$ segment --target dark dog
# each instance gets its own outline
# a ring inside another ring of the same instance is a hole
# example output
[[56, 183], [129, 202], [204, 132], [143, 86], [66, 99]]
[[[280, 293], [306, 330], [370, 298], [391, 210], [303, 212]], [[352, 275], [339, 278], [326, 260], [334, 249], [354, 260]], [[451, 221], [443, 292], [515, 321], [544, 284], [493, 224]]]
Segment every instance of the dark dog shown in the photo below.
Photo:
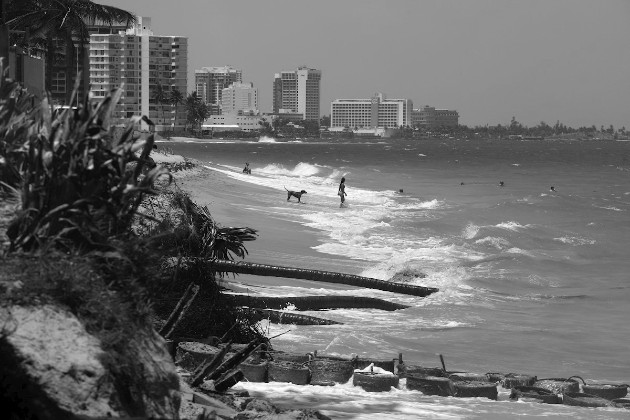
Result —
[[285, 186], [285, 191], [286, 189], [288, 193], [287, 197], [287, 201], [289, 201], [292, 196], [296, 197], [298, 200], [298, 202], [301, 202], [301, 197], [302, 195], [308, 193], [304, 190], [298, 191], [287, 190]]

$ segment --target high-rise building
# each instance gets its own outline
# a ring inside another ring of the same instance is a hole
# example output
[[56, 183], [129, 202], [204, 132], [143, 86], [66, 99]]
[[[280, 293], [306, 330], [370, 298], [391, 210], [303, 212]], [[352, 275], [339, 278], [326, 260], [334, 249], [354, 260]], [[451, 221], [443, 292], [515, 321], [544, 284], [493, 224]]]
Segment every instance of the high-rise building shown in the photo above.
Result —
[[224, 66], [222, 67], [205, 67], [195, 71], [195, 89], [198, 97], [209, 106], [211, 115], [221, 115], [221, 102], [223, 89], [228, 88], [231, 84], [242, 82], [242, 70], [234, 68], [230, 66]]
[[331, 103], [331, 128], [337, 127], [360, 128], [374, 128], [378, 127], [393, 128], [411, 126], [412, 101], [409, 99], [387, 99], [382, 93], [378, 93], [369, 99], [337, 99]]
[[237, 82], [222, 90], [221, 107], [221, 115], [228, 114], [258, 114], [258, 89], [253, 87], [253, 83], [245, 83]]
[[294, 71], [285, 71], [275, 74], [273, 89], [273, 112], [280, 116], [284, 113], [289, 114], [301, 114], [303, 120], [314, 120], [319, 121], [320, 115], [320, 92], [321, 70], [313, 69], [303, 66]]
[[[136, 23], [125, 32], [121, 31], [117, 34], [91, 34], [90, 39], [90, 82], [94, 99], [103, 98], [110, 90], [121, 87], [123, 91], [119, 104], [114, 114], [115, 123], [124, 124], [128, 118], [135, 115], [145, 115], [156, 124], [156, 132], [168, 129], [180, 129], [185, 126], [186, 114], [183, 104], [173, 105], [169, 99], [174, 91], [178, 91], [185, 98], [187, 90], [187, 54], [188, 38], [178, 36], [155, 36], [150, 28], [151, 20], [146, 17], [138, 17]], [[161, 89], [162, 101], [157, 100]]]
[[[46, 88], [49, 92], [53, 105], [69, 105], [69, 101], [77, 77], [81, 75], [79, 82], [77, 94], [77, 100], [81, 101], [85, 94], [85, 87], [89, 85], [89, 44], [84, 44], [78, 37], [74, 36], [69, 40], [64, 38], [54, 37], [50, 40], [54, 49], [55, 53], [49, 56], [42, 55], [42, 58], [46, 58], [45, 77], [47, 84]], [[128, 28], [130, 22], [106, 22], [91, 18], [85, 18], [84, 22], [89, 34], [116, 34]], [[70, 41], [70, 45], [65, 44]]]
[[418, 109], [414, 109], [412, 113], [412, 125], [416, 127], [432, 128], [445, 127], [457, 127], [459, 115], [456, 110], [438, 109], [428, 106]]

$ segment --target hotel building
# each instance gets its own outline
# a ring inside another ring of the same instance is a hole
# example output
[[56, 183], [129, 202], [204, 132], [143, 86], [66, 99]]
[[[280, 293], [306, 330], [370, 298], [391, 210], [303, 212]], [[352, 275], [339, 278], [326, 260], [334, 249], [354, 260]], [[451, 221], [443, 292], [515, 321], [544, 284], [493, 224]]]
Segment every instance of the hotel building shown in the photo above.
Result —
[[253, 87], [253, 83], [245, 83], [237, 82], [222, 90], [221, 101], [221, 114], [237, 114], [258, 113], [258, 89]]
[[412, 101], [409, 99], [387, 99], [382, 93], [378, 93], [369, 99], [337, 99], [331, 103], [331, 128], [340, 128], [347, 127], [351, 129], [378, 128], [376, 127], [393, 128], [397, 128], [401, 126], [411, 126], [411, 121]]
[[221, 104], [223, 89], [227, 88], [234, 83], [242, 83], [242, 70], [234, 68], [230, 66], [224, 66], [222, 67], [204, 67], [195, 71], [195, 90], [198, 97], [209, 106], [211, 115], [219, 115], [222, 113], [221, 108]]
[[[176, 106], [169, 103], [159, 103], [155, 97], [159, 84], [163, 89], [167, 99], [175, 89], [185, 98], [187, 90], [187, 59], [188, 41], [187, 37], [171, 36], [154, 36], [150, 28], [152, 19], [145, 17], [138, 17], [136, 23], [127, 31], [116, 34], [91, 34], [90, 39], [89, 63], [90, 73], [89, 78], [94, 99], [102, 99], [110, 90], [123, 87], [122, 95], [114, 115], [114, 123], [125, 124], [131, 116], [145, 115], [156, 124], [155, 131], [162, 131], [166, 129], [182, 129], [186, 122], [186, 114], [183, 104]], [[142, 129], [147, 129], [146, 123], [142, 123]]]
[[426, 106], [420, 109], [414, 109], [412, 113], [412, 125], [415, 127], [431, 128], [446, 127], [457, 127], [459, 115], [456, 110], [438, 109], [434, 107]]
[[275, 74], [273, 85], [273, 113], [282, 118], [282, 114], [291, 115], [294, 120], [295, 114], [299, 114], [303, 120], [312, 120], [319, 121], [320, 115], [320, 92], [321, 70], [313, 69], [303, 66], [294, 71], [284, 71]]

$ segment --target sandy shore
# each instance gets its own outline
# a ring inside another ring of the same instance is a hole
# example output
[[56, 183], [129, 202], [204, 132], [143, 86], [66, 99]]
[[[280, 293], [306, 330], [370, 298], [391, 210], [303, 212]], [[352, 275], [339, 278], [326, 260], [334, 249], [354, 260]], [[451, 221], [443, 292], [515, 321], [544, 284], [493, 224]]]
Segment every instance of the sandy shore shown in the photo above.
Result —
[[[353, 274], [360, 274], [360, 264], [355, 261], [349, 261], [344, 258], [319, 253], [311, 248], [317, 244], [322, 233], [293, 221], [287, 220], [269, 212], [257, 211], [254, 207], [260, 207], [256, 198], [259, 193], [267, 188], [236, 180], [224, 174], [197, 165], [194, 169], [174, 173], [175, 183], [184, 191], [188, 193], [197, 204], [207, 206], [213, 218], [222, 226], [249, 227], [258, 230], [258, 239], [245, 244], [248, 251], [245, 261], [256, 263], [277, 265], [309, 269], [316, 269]], [[236, 291], [246, 291], [249, 284], [260, 287], [271, 286], [293, 286], [317, 289], [352, 289], [351, 286], [320, 283], [303, 280], [255, 276], [242, 274], [227, 285]]]

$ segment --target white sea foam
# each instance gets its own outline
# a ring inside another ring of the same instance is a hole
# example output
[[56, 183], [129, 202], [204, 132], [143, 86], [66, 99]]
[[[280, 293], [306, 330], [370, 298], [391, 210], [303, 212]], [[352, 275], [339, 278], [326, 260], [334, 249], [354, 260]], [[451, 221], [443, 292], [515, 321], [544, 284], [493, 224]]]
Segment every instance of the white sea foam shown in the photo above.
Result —
[[307, 177], [317, 175], [321, 170], [323, 168], [316, 165], [300, 162], [292, 169], [286, 169], [283, 165], [273, 164], [267, 165], [261, 168], [257, 168], [257, 172], [264, 175], [271, 176], [278, 175], [300, 177]]
[[570, 236], [567, 236], [563, 237], [553, 238], [554, 240], [567, 244], [575, 246], [586, 245], [592, 245], [596, 243], [596, 241], [591, 239], [580, 237]]
[[478, 233], [480, 229], [480, 227], [472, 223], [468, 223], [466, 227], [464, 229], [462, 233], [462, 237], [465, 239], [473, 239]]
[[258, 140], [259, 143], [275, 143], [277, 142], [275, 138], [267, 136], [261, 136]]
[[530, 227], [530, 225], [522, 225], [517, 222], [511, 221], [507, 221], [509, 222], [505, 222], [497, 224], [496, 227], [508, 230], [514, 231], [518, 231]]
[[534, 258], [536, 256], [531, 252], [527, 251], [517, 247], [513, 247], [506, 250], [505, 252], [512, 254], [519, 254]]

